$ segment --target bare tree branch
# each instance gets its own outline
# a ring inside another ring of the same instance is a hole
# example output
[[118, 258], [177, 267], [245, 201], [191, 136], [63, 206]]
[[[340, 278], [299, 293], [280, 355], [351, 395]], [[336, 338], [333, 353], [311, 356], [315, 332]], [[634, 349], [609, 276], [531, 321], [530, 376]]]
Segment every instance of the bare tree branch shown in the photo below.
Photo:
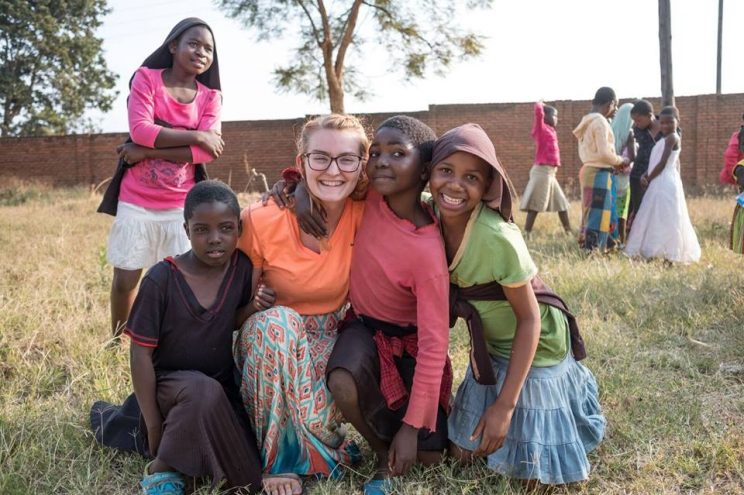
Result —
[[353, 38], [353, 34], [356, 27], [356, 23], [358, 18], [361, 5], [364, 1], [360, 0], [355, 0], [348, 15], [343, 35], [339, 44], [338, 50], [334, 67], [337, 77], [341, 77], [342, 74], [347, 50]]
[[[391, 23], [398, 25], [399, 23], [398, 19], [387, 9], [383, 7], [378, 5], [372, 4], [366, 1], [362, 1], [363, 4], [371, 8], [375, 9], [384, 13], [386, 17], [388, 17]], [[431, 50], [435, 50], [435, 46], [431, 42], [421, 35], [419, 33], [417, 29], [416, 31], [405, 34], [401, 32], [401, 35], [405, 37], [413, 37], [421, 41], [426, 44]]]
[[297, 2], [300, 6], [308, 19], [312, 29], [314, 37], [319, 47], [322, 46], [322, 42], [320, 34], [316, 26], [313, 18], [306, 5], [304, 1], [300, 0], [297, 0]]

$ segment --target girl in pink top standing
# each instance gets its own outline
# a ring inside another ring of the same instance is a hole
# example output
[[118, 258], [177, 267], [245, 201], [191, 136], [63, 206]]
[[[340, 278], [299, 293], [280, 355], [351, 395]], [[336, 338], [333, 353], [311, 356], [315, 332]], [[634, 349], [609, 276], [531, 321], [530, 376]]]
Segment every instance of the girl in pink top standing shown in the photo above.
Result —
[[219, 156], [223, 149], [220, 120], [221, 98], [218, 62], [212, 31], [206, 23], [196, 18], [187, 18], [178, 23], [171, 31], [162, 45], [146, 59], [130, 80], [130, 94], [128, 100], [129, 131], [131, 141], [117, 148], [121, 162], [113, 181], [119, 188], [113, 207], [116, 216], [108, 239], [107, 260], [114, 268], [111, 296], [112, 330], [115, 337], [119, 335], [129, 315], [142, 270], [169, 256], [174, 256], [188, 250], [190, 245], [183, 227], [183, 207], [186, 194], [197, 181], [206, 177], [202, 165]]
[[560, 155], [556, 127], [558, 119], [558, 110], [551, 106], [544, 105], [542, 101], [538, 101], [534, 107], [534, 122], [531, 134], [536, 143], [536, 151], [535, 162], [530, 171], [529, 181], [521, 200], [520, 211], [527, 211], [527, 217], [525, 225], [525, 239], [529, 236], [538, 213], [547, 211], [552, 212], [557, 211], [562, 224], [565, 231], [570, 234], [571, 230], [568, 214], [569, 204], [556, 178], [557, 169], [560, 165]]

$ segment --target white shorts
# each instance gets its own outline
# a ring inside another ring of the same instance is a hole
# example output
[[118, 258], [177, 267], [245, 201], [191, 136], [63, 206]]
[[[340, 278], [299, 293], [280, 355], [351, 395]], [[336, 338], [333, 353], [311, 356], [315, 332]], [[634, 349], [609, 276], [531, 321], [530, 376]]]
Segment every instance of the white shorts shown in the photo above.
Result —
[[166, 257], [181, 254], [189, 250], [191, 246], [183, 226], [184, 222], [183, 208], [159, 209], [151, 209], [119, 201], [117, 213], [109, 235], [107, 250], [107, 262], [117, 268], [127, 270], [135, 270], [149, 268]]

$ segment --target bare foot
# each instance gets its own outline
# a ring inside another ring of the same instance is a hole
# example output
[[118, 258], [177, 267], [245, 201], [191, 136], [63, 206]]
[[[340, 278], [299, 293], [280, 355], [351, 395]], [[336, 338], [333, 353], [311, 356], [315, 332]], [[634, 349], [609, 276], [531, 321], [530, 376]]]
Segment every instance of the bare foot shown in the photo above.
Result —
[[280, 474], [264, 474], [262, 483], [263, 487], [263, 492], [269, 495], [300, 495], [302, 492], [302, 483], [300, 477], [293, 473], [284, 473]]

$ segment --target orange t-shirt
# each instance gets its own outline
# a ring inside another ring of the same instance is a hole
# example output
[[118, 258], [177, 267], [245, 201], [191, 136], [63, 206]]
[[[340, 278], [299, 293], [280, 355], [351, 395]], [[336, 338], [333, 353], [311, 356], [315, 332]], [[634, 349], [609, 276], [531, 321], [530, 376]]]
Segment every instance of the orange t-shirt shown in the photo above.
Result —
[[245, 208], [242, 213], [243, 231], [237, 247], [250, 257], [254, 267], [263, 270], [262, 281], [276, 291], [276, 305], [288, 306], [303, 315], [325, 314], [335, 311], [347, 302], [350, 270], [354, 240], [364, 209], [364, 202], [348, 199], [338, 224], [327, 243], [326, 249], [317, 254], [302, 244], [298, 222], [294, 214], [287, 209], [281, 210], [272, 201], [265, 207], [258, 203]]

